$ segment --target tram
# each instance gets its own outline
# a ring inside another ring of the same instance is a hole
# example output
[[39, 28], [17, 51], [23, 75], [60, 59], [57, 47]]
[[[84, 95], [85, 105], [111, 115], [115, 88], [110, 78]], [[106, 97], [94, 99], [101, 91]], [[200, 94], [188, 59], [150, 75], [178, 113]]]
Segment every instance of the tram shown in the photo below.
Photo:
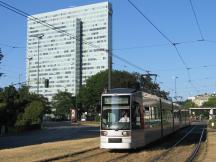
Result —
[[190, 124], [189, 111], [180, 107], [179, 105], [163, 99], [154, 95], [132, 89], [122, 88], [116, 88], [105, 94], [102, 94], [101, 103], [101, 118], [100, 141], [100, 148], [111, 149], [129, 149], [136, 148], [144, 146], [169, 134], [177, 130]]

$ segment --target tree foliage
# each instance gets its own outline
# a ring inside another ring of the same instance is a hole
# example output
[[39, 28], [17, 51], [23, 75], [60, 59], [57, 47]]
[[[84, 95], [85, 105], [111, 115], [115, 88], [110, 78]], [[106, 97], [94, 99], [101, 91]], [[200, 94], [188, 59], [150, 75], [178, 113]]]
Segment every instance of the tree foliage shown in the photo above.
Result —
[[[77, 102], [78, 100], [79, 105], [82, 104], [82, 111], [87, 111], [87, 110], [91, 112], [99, 111], [100, 106], [101, 94], [107, 89], [108, 85], [108, 73], [107, 71], [103, 71], [91, 77], [86, 81], [86, 85], [82, 86], [77, 97]], [[165, 98], [167, 98], [168, 93], [165, 92], [160, 90], [160, 88], [158, 84], [154, 84], [151, 78], [149, 77], [143, 78], [142, 82], [143, 84], [144, 85], [140, 84], [141, 80], [140, 77], [141, 75], [137, 73], [131, 73], [124, 71], [118, 71], [116, 70], [112, 72], [112, 88], [133, 88], [139, 90], [150, 90], [147, 92], [150, 92], [154, 94], [159, 95]]]
[[199, 106], [195, 104], [192, 100], [187, 100], [181, 103], [181, 105], [182, 105], [186, 108], [199, 107]]
[[0, 126], [4, 125], [7, 127], [13, 127], [19, 125], [20, 127], [23, 123], [23, 126], [28, 123], [30, 125], [35, 123], [36, 122], [40, 121], [41, 117], [44, 113], [49, 111], [49, 104], [47, 99], [40, 95], [29, 93], [29, 88], [26, 86], [22, 86], [21, 88], [17, 89], [13, 86], [9, 86], [2, 89], [0, 91]]
[[27, 126], [37, 124], [41, 124], [42, 120], [43, 113], [44, 111], [44, 107], [41, 101], [32, 101], [26, 108], [24, 111], [24, 113], [19, 114], [18, 120], [17, 120], [15, 125], [18, 126]]
[[55, 96], [53, 96], [51, 104], [52, 104], [53, 109], [55, 109], [55, 115], [59, 117], [59, 118], [63, 118], [67, 117], [70, 112], [71, 107], [72, 108], [75, 108], [75, 97], [72, 97], [72, 94], [68, 92], [64, 91], [66, 92], [59, 91]]
[[213, 97], [209, 98], [207, 102], [204, 102], [202, 106], [205, 107], [216, 107], [216, 97]]

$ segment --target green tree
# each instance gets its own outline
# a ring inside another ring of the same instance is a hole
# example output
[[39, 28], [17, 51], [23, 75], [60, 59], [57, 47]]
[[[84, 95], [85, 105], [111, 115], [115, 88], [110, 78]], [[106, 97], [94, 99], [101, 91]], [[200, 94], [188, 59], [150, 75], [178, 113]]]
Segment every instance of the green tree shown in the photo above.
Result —
[[186, 108], [199, 107], [199, 106], [195, 104], [192, 100], [187, 100], [181, 103], [181, 105], [182, 105]]
[[[107, 88], [108, 86], [108, 73], [107, 71], [103, 71], [91, 77], [86, 81], [86, 85], [82, 87], [81, 88], [77, 97], [78, 103], [82, 103], [82, 111], [94, 112], [98, 111], [94, 108], [99, 108], [101, 95]], [[127, 87], [130, 88], [134, 88], [136, 85], [136, 77], [125, 71], [121, 72], [122, 71], [113, 71], [112, 74], [112, 87], [115, 88], [123, 88]]]
[[43, 110], [45, 111], [42, 113], [46, 114], [44, 113], [49, 114], [51, 113], [51, 107], [50, 103], [47, 98], [42, 95], [34, 94], [35, 93], [29, 95], [29, 102], [36, 101], [40, 101], [42, 104], [44, 108]]
[[6, 114], [6, 106], [7, 106], [5, 101], [4, 100], [3, 90], [0, 90], [0, 127], [2, 125], [6, 125], [7, 121]]
[[216, 107], [216, 97], [210, 97], [207, 102], [204, 102], [202, 106], [203, 107]]
[[[48, 100], [44, 97], [40, 95], [29, 93], [29, 89], [27, 86], [23, 86], [17, 90], [14, 86], [9, 86], [2, 89], [0, 89], [0, 126], [4, 125], [8, 128], [13, 128], [15, 125], [15, 123], [23, 122], [23, 126], [26, 124], [25, 119], [27, 119], [26, 115], [27, 116], [31, 116], [30, 111], [37, 116], [38, 116], [34, 108], [29, 108], [30, 105], [30, 107], [34, 107], [31, 103], [37, 104], [33, 102], [39, 102], [42, 106], [42, 114], [43, 114], [49, 110], [49, 104]], [[33, 120], [28, 124], [32, 124], [34, 120]], [[41, 118], [41, 114], [40, 113], [39, 118]]]
[[43, 103], [40, 101], [32, 101], [26, 108], [24, 112], [24, 113], [19, 114], [18, 118], [17, 119], [19, 120], [17, 120], [15, 125], [18, 126], [28, 126], [36, 124], [41, 124], [43, 115], [44, 109]]
[[[107, 89], [108, 83], [108, 73], [107, 71], [103, 71], [91, 77], [86, 81], [86, 85], [82, 86], [77, 97], [77, 100], [80, 106], [81, 102], [82, 104], [82, 111], [95, 112], [99, 112], [100, 108], [100, 106], [101, 94]], [[149, 89], [152, 93], [162, 96], [166, 97], [167, 93], [163, 91], [161, 91], [159, 85], [153, 83], [151, 78], [149, 77], [143, 78], [143, 87], [140, 87], [140, 74], [136, 73], [131, 73], [124, 71], [118, 71], [116, 70], [112, 72], [112, 88], [133, 88], [139, 90], [145, 89]]]
[[16, 101], [17, 109], [18, 113], [23, 113], [25, 109], [30, 103], [34, 101], [38, 101], [41, 102], [44, 108], [44, 113], [49, 113], [50, 111], [50, 104], [47, 98], [44, 97], [44, 96], [32, 93], [29, 92], [29, 87], [27, 86], [22, 86], [22, 87], [18, 89], [17, 97]]
[[5, 87], [2, 93], [2, 99], [0, 99], [1, 100], [1, 104], [5, 105], [4, 112], [4, 114], [2, 115], [6, 116], [2, 118], [4, 118], [4, 124], [6, 124], [8, 126], [12, 127], [14, 124], [16, 120], [17, 114], [17, 108], [18, 110], [17, 103], [18, 93], [15, 87], [13, 86], [8, 86], [10, 87]]
[[53, 96], [51, 104], [52, 104], [52, 106], [55, 110], [55, 114], [58, 118], [63, 119], [64, 119], [70, 114], [70, 110], [71, 108], [75, 108], [75, 97], [72, 97], [72, 94], [68, 92], [64, 91], [66, 92], [59, 91], [55, 96]]

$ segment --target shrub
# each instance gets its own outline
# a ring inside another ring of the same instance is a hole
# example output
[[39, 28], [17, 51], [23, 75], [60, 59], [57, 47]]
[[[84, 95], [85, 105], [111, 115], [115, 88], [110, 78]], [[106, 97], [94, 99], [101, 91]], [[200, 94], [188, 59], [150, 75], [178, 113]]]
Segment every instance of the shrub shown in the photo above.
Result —
[[32, 102], [31, 102], [29, 106], [26, 108], [24, 113], [18, 115], [15, 125], [18, 129], [25, 129], [23, 130], [30, 128], [34, 125], [40, 125], [42, 120], [41, 120], [43, 115], [44, 109], [43, 104], [39, 101], [34, 101]]
[[100, 122], [101, 118], [98, 114], [95, 116], [95, 121], [98, 122]]

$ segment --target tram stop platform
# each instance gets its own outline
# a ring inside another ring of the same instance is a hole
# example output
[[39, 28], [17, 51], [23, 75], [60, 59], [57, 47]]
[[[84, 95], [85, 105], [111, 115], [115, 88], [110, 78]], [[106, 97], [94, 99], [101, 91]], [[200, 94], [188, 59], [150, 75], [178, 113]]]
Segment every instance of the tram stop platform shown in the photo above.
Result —
[[202, 158], [198, 158], [197, 162], [198, 161], [207, 162], [216, 162], [216, 130], [214, 129], [208, 129], [207, 139], [205, 148], [204, 148], [200, 151], [203, 152], [203, 156]]

